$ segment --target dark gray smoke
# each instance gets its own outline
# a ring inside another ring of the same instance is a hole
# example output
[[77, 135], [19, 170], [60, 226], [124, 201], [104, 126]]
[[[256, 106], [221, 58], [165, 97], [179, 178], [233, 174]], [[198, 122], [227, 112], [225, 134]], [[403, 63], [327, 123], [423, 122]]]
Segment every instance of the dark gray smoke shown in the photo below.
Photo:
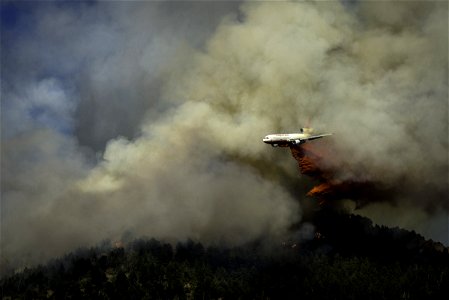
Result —
[[[448, 218], [433, 212], [448, 210], [440, 195], [447, 193], [447, 35], [447, 4], [439, 2], [423, 3], [362, 3], [347, 5], [332, 2], [280, 3], [231, 3], [170, 3], [116, 2], [111, 3], [27, 4], [4, 3], [1, 8], [18, 11], [14, 19], [2, 27], [2, 73], [5, 78], [2, 87], [2, 261], [7, 264], [18, 260], [28, 262], [61, 254], [77, 246], [94, 244], [105, 238], [120, 239], [124, 231], [176, 241], [190, 237], [204, 242], [237, 244], [263, 236], [272, 237], [284, 234], [301, 217], [298, 203], [290, 191], [292, 182], [300, 183], [295, 163], [288, 152], [275, 151], [260, 142], [263, 135], [277, 131], [295, 131], [309, 119], [316, 130], [333, 132], [338, 155], [350, 162], [355, 173], [341, 170], [340, 179], [361, 176], [390, 185], [404, 184], [404, 192], [393, 197], [410, 221], [392, 220], [376, 206], [362, 211], [378, 220], [406, 226], [443, 241], [448, 229], [435, 226]], [[92, 159], [94, 153], [100, 153], [99, 162]], [[415, 218], [416, 211], [425, 212], [421, 218]]]

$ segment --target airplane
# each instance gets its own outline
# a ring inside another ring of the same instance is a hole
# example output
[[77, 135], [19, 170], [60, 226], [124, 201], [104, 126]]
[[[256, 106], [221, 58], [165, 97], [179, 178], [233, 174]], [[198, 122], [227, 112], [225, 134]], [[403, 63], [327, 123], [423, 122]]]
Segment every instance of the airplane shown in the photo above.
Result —
[[274, 147], [288, 147], [298, 145], [306, 142], [307, 141], [316, 139], [332, 135], [331, 133], [328, 133], [316, 135], [312, 135], [313, 128], [303, 127], [305, 128], [301, 128], [299, 133], [279, 134], [272, 134], [268, 135], [263, 138], [263, 142], [271, 145]]

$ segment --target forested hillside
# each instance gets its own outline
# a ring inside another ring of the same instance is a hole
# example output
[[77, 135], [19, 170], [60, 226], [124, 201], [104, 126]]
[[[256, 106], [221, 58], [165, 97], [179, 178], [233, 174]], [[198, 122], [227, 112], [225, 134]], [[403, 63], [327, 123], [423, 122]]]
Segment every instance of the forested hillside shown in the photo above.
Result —
[[154, 239], [142, 239], [136, 240], [123, 247], [80, 249], [46, 265], [33, 268], [3, 279], [1, 283], [2, 299], [220, 299], [329, 299], [445, 299], [449, 292], [449, 256], [446, 249], [438, 249], [438, 245], [415, 234], [404, 230], [373, 226], [368, 219], [356, 216], [324, 212], [317, 215], [315, 221], [318, 230], [313, 238], [307, 241], [288, 241], [269, 246], [264, 242], [256, 242], [238, 247], [206, 247], [191, 240], [174, 246]]

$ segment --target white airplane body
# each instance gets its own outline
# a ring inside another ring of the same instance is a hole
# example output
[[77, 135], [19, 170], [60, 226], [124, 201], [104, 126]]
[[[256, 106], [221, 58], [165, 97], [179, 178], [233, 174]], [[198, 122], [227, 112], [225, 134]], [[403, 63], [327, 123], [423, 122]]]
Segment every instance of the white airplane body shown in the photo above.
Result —
[[331, 133], [328, 133], [316, 135], [312, 135], [313, 128], [301, 128], [299, 133], [279, 134], [271, 134], [264, 137], [263, 142], [271, 145], [274, 147], [288, 147], [301, 144], [307, 141], [316, 139], [332, 135]]

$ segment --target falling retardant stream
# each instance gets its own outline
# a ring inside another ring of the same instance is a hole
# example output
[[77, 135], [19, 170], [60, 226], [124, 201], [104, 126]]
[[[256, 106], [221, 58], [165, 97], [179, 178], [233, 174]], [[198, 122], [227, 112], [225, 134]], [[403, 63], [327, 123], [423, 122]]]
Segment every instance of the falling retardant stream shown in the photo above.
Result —
[[[387, 187], [378, 182], [371, 181], [364, 179], [356, 180], [352, 177], [345, 180], [334, 175], [341, 169], [349, 169], [350, 165], [338, 159], [331, 141], [321, 141], [319, 142], [302, 144], [290, 147], [293, 158], [297, 161], [299, 168], [301, 174], [308, 176], [316, 180], [316, 183], [311, 190], [307, 192], [307, 196], [315, 198], [321, 205], [335, 205], [338, 200], [350, 199], [355, 202], [357, 208], [370, 203], [386, 201], [388, 194], [394, 193], [396, 187]], [[332, 160], [332, 163], [325, 163], [326, 160]]]

